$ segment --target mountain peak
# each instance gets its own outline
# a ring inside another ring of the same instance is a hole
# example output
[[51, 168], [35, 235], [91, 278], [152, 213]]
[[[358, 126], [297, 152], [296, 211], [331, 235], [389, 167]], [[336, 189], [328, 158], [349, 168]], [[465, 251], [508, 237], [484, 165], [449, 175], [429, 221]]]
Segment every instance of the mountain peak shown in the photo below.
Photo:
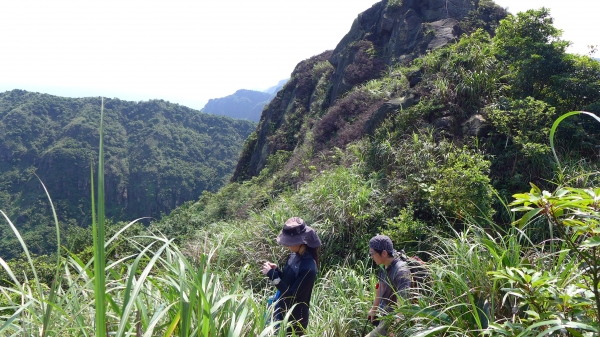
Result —
[[[348, 139], [359, 136], [368, 128], [370, 115], [379, 120], [386, 113], [374, 114], [384, 101], [363, 101], [346, 97], [352, 88], [382, 76], [393, 66], [398, 64], [405, 65], [431, 50], [439, 48], [458, 40], [461, 35], [482, 28], [492, 34], [499, 21], [507, 15], [506, 11], [490, 0], [383, 0], [357, 16], [350, 29], [333, 51], [328, 51], [301, 62], [295, 67], [290, 80], [264, 110], [255, 136], [247, 142], [232, 180], [243, 180], [256, 175], [266, 166], [268, 157], [278, 151], [294, 151], [306, 141], [304, 135], [310, 130], [318, 148], [334, 136], [340, 139], [326, 146], [342, 146]], [[343, 134], [341, 130], [345, 124], [344, 120], [360, 120]], [[421, 79], [417, 74], [409, 78], [410, 86], [415, 85]]]
[[212, 114], [227, 116], [238, 119], [245, 119], [256, 122], [260, 120], [261, 114], [264, 106], [268, 104], [274, 96], [289, 79], [285, 79], [280, 81], [277, 85], [269, 88], [265, 91], [260, 91], [245, 89], [239, 89], [234, 94], [219, 98], [210, 99], [201, 111]]
[[[329, 61], [335, 68], [331, 103], [353, 86], [375, 77], [389, 66], [399, 62], [407, 63], [430, 50], [436, 49], [458, 39], [463, 32], [473, 30], [469, 22], [462, 22], [466, 17], [473, 16], [473, 21], [477, 20], [479, 25], [491, 32], [493, 25], [485, 24], [506, 17], [506, 12], [489, 0], [478, 1], [466, 0], [383, 0], [359, 15], [354, 21], [350, 30], [335, 48]], [[369, 56], [376, 55], [377, 64], [365, 65], [365, 54]]]

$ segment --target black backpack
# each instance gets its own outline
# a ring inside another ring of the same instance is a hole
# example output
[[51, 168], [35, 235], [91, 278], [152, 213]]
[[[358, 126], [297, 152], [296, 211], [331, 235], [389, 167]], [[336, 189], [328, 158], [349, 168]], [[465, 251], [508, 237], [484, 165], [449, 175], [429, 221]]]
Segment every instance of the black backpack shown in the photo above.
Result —
[[431, 280], [431, 274], [424, 261], [422, 261], [419, 257], [415, 256], [411, 257], [407, 256], [404, 250], [400, 250], [399, 254], [399, 258], [406, 263], [411, 274], [411, 287], [414, 296], [421, 294], [425, 292], [429, 289], [429, 284]]

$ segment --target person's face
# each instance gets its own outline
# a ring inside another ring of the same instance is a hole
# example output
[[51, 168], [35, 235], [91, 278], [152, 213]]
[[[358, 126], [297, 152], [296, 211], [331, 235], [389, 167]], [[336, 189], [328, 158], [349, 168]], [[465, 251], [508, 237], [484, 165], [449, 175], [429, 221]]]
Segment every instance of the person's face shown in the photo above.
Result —
[[376, 252], [374, 249], [370, 248], [369, 249], [369, 254], [370, 256], [374, 261], [377, 265], [383, 264], [384, 260], [384, 257], [381, 255], [385, 253], [387, 256], [387, 253], [383, 251], [382, 252], [381, 254]]
[[287, 246], [287, 247], [290, 251], [294, 253], [298, 253], [302, 245], [303, 244], [299, 244], [297, 245], [291, 246]]

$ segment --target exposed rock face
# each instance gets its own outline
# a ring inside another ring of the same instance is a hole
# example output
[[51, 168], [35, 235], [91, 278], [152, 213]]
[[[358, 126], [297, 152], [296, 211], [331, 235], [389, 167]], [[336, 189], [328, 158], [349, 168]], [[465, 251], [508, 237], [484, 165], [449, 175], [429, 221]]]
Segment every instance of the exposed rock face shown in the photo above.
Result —
[[377, 126], [391, 113], [401, 111], [410, 107], [419, 102], [418, 101], [413, 94], [411, 94], [405, 97], [395, 98], [388, 101], [381, 106], [371, 117], [366, 123], [364, 128], [366, 134], [373, 134]]
[[438, 129], [452, 132], [454, 128], [456, 122], [456, 118], [453, 116], [444, 116], [433, 121], [433, 125]]
[[[389, 102], [361, 100], [360, 94], [352, 92], [345, 96], [353, 87], [379, 77], [392, 65], [399, 63], [407, 63], [433, 49], [439, 48], [457, 40], [462, 33], [462, 24], [468, 21], [471, 15], [486, 15], [491, 18], [497, 6], [486, 3], [487, 12], [480, 11], [479, 0], [400, 0], [388, 5], [389, 0], [383, 0], [359, 15], [354, 21], [350, 30], [333, 51], [327, 52], [299, 63], [293, 73], [291, 79], [264, 110], [257, 130], [246, 143], [232, 180], [239, 181], [258, 175], [265, 166], [269, 156], [280, 150], [295, 151], [306, 141], [305, 136], [309, 130], [313, 132], [309, 141], [320, 142], [313, 150], [346, 144], [346, 140], [373, 132], [379, 123], [391, 114], [418, 102], [418, 97], [409, 93]], [[422, 75], [419, 70], [406, 75], [410, 88], [416, 86], [421, 80]], [[437, 121], [444, 128], [454, 129], [459, 126], [450, 118]], [[499, 14], [505, 13], [500, 7]]]
[[316, 114], [319, 109], [310, 106], [320, 106], [315, 98], [317, 89], [328, 83], [333, 68], [327, 60], [331, 55], [331, 50], [301, 62], [295, 68], [291, 78], [264, 109], [261, 118], [254, 135], [247, 140], [242, 152], [232, 179], [234, 181], [247, 179], [258, 174], [266, 164], [268, 156], [280, 150], [292, 151], [299, 141], [298, 135], [304, 119], [309, 118], [311, 111]]
[[399, 61], [409, 61], [424, 53], [428, 50], [438, 48], [458, 38], [462, 32], [458, 22], [476, 8], [476, 3], [471, 0], [403, 0], [402, 5], [395, 7], [388, 6], [386, 1], [379, 2], [368, 10], [360, 14], [353, 24], [349, 33], [343, 38], [335, 49], [330, 61], [336, 69], [333, 76], [333, 86], [331, 98], [331, 104], [342, 94], [353, 86], [343, 79], [348, 66], [352, 64], [357, 53], [355, 46], [357, 41], [366, 40], [371, 42], [385, 64], [389, 65]]
[[490, 123], [480, 114], [477, 114], [470, 117], [467, 121], [462, 124], [462, 131], [464, 135], [469, 136], [476, 137], [480, 137], [486, 135], [490, 131], [491, 127]]

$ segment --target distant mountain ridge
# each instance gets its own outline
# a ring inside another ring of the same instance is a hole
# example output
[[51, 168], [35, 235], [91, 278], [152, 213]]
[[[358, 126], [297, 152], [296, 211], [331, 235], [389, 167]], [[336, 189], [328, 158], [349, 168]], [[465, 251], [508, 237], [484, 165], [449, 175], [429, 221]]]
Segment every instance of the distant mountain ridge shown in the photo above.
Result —
[[269, 88], [263, 91], [265, 92], [273, 95], [277, 93], [280, 89], [282, 89], [285, 84], [289, 81], [289, 77], [288, 79], [281, 80], [278, 84]]
[[260, 120], [263, 108], [275, 97], [275, 95], [283, 86], [289, 80], [285, 80], [281, 80], [278, 84], [267, 89], [263, 92], [259, 91], [244, 89], [237, 90], [234, 94], [219, 98], [210, 99], [206, 105], [202, 108], [202, 112], [226, 116], [238, 119], [244, 119], [256, 122]]

